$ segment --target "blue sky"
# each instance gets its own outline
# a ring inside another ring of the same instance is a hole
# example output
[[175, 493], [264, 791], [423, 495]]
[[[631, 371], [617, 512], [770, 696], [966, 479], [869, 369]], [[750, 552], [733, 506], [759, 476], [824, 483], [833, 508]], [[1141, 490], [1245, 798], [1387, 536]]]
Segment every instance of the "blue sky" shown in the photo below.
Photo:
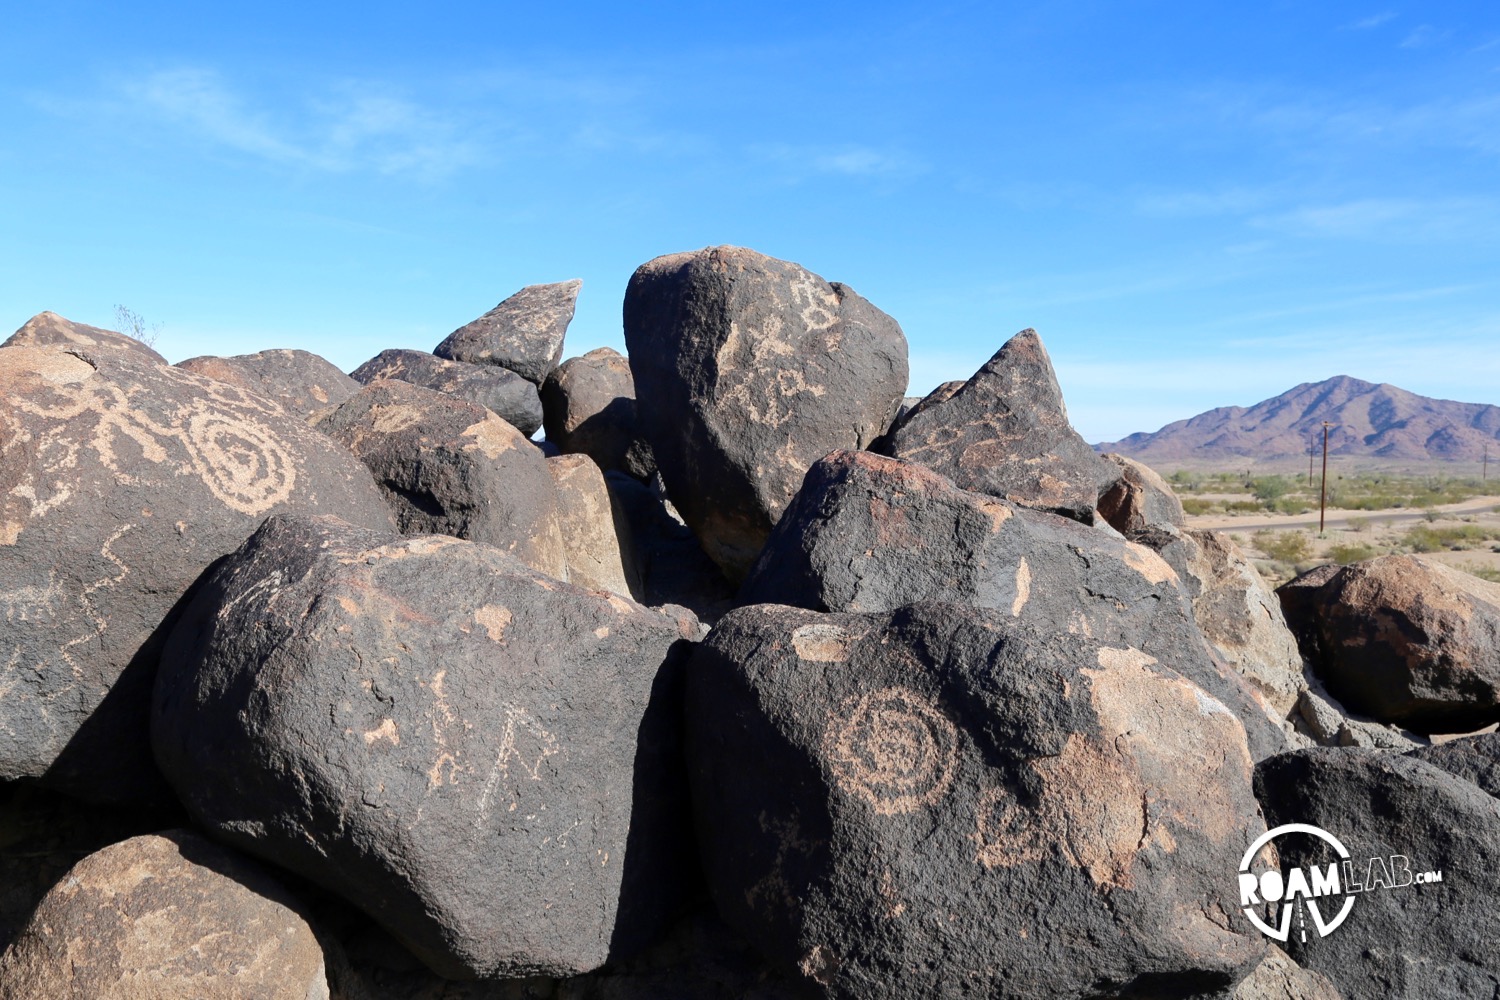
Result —
[[847, 283], [902, 323], [912, 347], [912, 392], [970, 374], [1014, 331], [1035, 326], [1053, 355], [1074, 423], [1089, 441], [1113, 439], [1220, 405], [1252, 403], [1298, 384], [1344, 373], [1441, 397], [1500, 404], [1500, 4], [1289, 3], [758, 4], [91, 4], [7, 4], [0, 46], [0, 327], [12, 329], [43, 309], [107, 327], [119, 302], [161, 326], [158, 348], [171, 359], [297, 346], [351, 368], [387, 346], [426, 348], [525, 284], [579, 277], [585, 282], [567, 353], [622, 343], [619, 304], [633, 268], [656, 255], [721, 243], [749, 246]]

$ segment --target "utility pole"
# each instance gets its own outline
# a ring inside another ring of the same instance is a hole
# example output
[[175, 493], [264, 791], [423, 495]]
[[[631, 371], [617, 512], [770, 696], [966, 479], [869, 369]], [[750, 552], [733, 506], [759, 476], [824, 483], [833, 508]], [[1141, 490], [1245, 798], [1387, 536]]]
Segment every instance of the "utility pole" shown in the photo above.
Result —
[[1323, 446], [1322, 477], [1320, 503], [1320, 523], [1319, 532], [1320, 536], [1324, 533], [1326, 506], [1327, 485], [1326, 481], [1327, 473], [1327, 458], [1328, 430], [1332, 423], [1325, 421], [1323, 425]]
[[1487, 469], [1488, 445], [1486, 444], [1484, 448], [1483, 469], [1482, 482], [1487, 482]]
[[1311, 434], [1309, 440], [1309, 446], [1308, 450], [1309, 456], [1309, 467], [1307, 483], [1309, 490], [1313, 484], [1314, 466], [1314, 462], [1316, 451], [1316, 434]]

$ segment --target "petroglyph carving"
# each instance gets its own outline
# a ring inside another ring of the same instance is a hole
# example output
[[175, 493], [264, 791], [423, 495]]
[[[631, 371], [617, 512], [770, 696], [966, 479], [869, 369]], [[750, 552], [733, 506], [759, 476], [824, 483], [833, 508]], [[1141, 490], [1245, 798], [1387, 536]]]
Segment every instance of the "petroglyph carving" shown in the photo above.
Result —
[[821, 747], [840, 789], [869, 803], [880, 816], [907, 813], [935, 804], [950, 789], [957, 763], [958, 731], [935, 704], [918, 692], [902, 687], [888, 687], [846, 700], [825, 731]]
[[128, 532], [138, 526], [128, 523], [112, 533], [100, 548], [99, 553], [116, 571], [113, 575], [106, 575], [85, 585], [79, 596], [79, 600], [95, 630], [74, 638], [62, 644], [59, 651], [68, 664], [76, 681], [83, 678], [83, 667], [73, 659], [70, 650], [74, 647], [92, 641], [103, 635], [107, 628], [108, 620], [94, 603], [93, 596], [98, 590], [113, 588], [130, 574], [130, 568], [111, 551], [111, 546]]
[[844, 628], [829, 624], [813, 624], [799, 627], [792, 633], [792, 644], [799, 658], [812, 662], [847, 662], [852, 638]]
[[203, 408], [188, 417], [182, 429], [195, 469], [209, 490], [227, 506], [250, 516], [261, 514], [287, 499], [295, 486], [296, 474], [294, 460], [286, 446], [265, 426], [243, 418]]
[[[197, 475], [215, 497], [232, 509], [255, 517], [290, 497], [297, 475], [291, 450], [257, 416], [281, 412], [276, 406], [226, 385], [165, 367], [156, 371], [163, 377], [187, 384], [194, 396], [192, 404], [160, 419], [133, 403], [127, 389], [97, 376], [93, 364], [62, 352], [39, 351], [26, 362], [38, 392], [19, 395], [12, 401], [17, 411], [32, 416], [39, 476], [44, 481], [79, 464], [79, 440], [117, 480], [130, 480], [121, 456], [134, 451], [144, 460], [160, 465], [173, 459], [174, 443], [187, 455], [184, 469]], [[38, 516], [69, 497], [59, 482], [51, 497], [41, 502], [32, 489], [30, 516]], [[92, 427], [63, 426], [91, 417]]]
[[1029, 600], [1030, 595], [1032, 578], [1030, 569], [1026, 560], [1023, 556], [1019, 562], [1016, 573], [1015, 582], [1015, 596], [1011, 610], [1012, 616], [1019, 616]]
[[[476, 826], [482, 824], [489, 812], [491, 801], [502, 777], [540, 781], [542, 764], [548, 758], [560, 752], [555, 736], [543, 727], [540, 721], [523, 707], [506, 706], [506, 717], [497, 754], [481, 794], [477, 808]], [[517, 774], [512, 775], [512, 764], [517, 766]]]
[[1147, 793], [1135, 768], [1116, 751], [1078, 734], [1072, 734], [1060, 754], [1029, 761], [1027, 765], [1039, 778], [1040, 791], [1037, 801], [1023, 804], [1008, 787], [994, 788], [981, 795], [977, 808], [976, 861], [988, 869], [1006, 868], [1039, 860], [1056, 850], [1073, 866], [1085, 871], [1096, 886], [1132, 887], [1134, 858], [1148, 836]]

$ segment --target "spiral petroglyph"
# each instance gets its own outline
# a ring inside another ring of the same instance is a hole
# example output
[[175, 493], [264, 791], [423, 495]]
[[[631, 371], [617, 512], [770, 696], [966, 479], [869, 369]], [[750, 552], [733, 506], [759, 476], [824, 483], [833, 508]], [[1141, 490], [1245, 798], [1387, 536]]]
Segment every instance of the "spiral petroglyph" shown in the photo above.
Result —
[[935, 803], [950, 789], [957, 763], [958, 737], [956, 728], [927, 697], [904, 687], [888, 687], [846, 700], [823, 734], [823, 752], [842, 791], [865, 800], [881, 815], [894, 815], [912, 812]]
[[268, 428], [243, 416], [233, 416], [207, 408], [190, 414], [182, 425], [183, 437], [195, 469], [209, 490], [227, 506], [251, 516], [263, 513], [289, 497], [295, 485], [296, 473], [294, 459], [286, 445]]

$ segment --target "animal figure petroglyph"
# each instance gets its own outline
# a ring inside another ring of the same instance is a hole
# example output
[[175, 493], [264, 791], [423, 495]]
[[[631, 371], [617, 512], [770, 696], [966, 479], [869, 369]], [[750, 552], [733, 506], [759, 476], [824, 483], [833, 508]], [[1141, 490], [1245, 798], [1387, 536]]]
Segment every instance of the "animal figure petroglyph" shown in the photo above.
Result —
[[892, 686], [844, 700], [838, 713], [831, 716], [822, 741], [822, 750], [840, 790], [864, 800], [880, 815], [897, 815], [933, 805], [949, 790], [955, 773], [959, 743], [956, 727], [930, 699], [911, 689]]

